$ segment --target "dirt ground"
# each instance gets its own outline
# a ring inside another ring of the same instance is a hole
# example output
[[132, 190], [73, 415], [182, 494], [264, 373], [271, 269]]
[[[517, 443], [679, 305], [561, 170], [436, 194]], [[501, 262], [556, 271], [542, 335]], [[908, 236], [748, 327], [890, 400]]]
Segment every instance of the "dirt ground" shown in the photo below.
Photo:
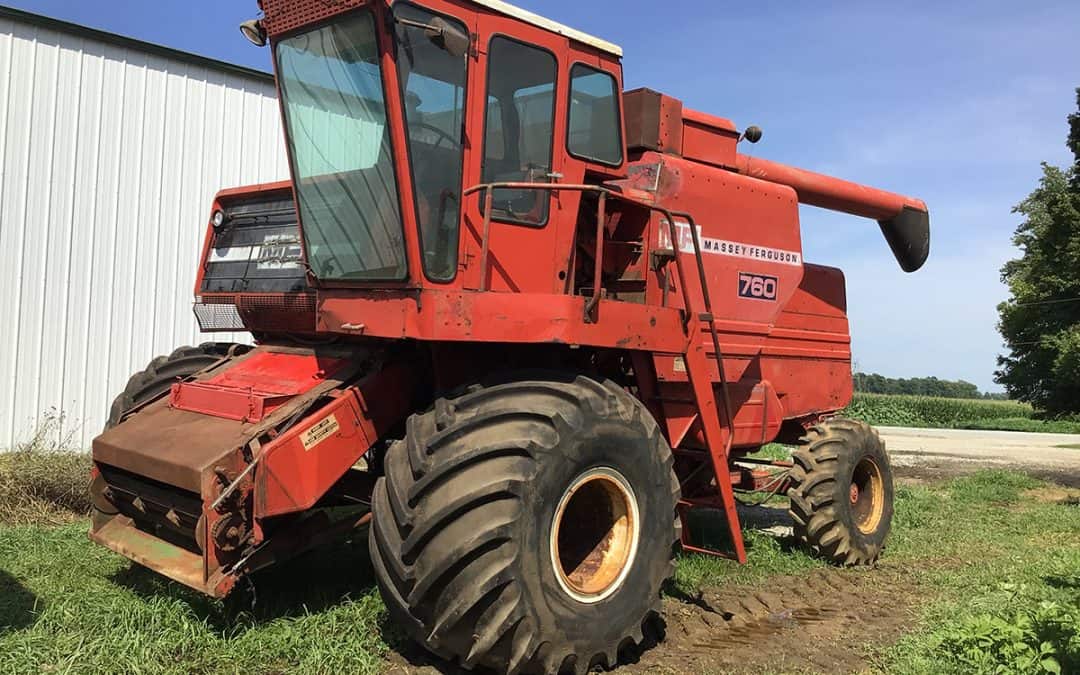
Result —
[[[986, 465], [979, 462], [934, 458], [920, 456], [918, 464], [892, 465], [898, 483], [917, 484], [934, 483], [969, 474], [981, 468], [986, 468]], [[1067, 488], [1080, 489], [1080, 469], [1069, 467], [1040, 467], [1027, 464], [1000, 464], [992, 467], [1024, 472], [1036, 478]], [[1080, 451], [1073, 451], [1079, 456]]]
[[705, 589], [697, 598], [668, 598], [664, 604], [665, 639], [659, 646], [640, 655], [640, 660], [618, 669], [621, 673], [728, 673], [793, 672], [849, 673], [862, 671], [871, 665], [867, 648], [872, 645], [887, 645], [897, 640], [914, 619], [917, 591], [894, 573], [877, 570], [873, 575], [827, 568], [805, 576], [773, 578], [767, 589], [732, 586], [721, 589]]
[[[771, 578], [767, 586], [704, 588], [694, 597], [667, 596], [662, 611], [663, 632], [641, 651], [624, 655], [615, 673], [650, 674], [758, 673], [762, 672], [857, 673], [873, 667], [873, 650], [890, 646], [914, 625], [922, 593], [902, 570], [882, 565], [874, 570], [821, 569], [804, 576]], [[914, 484], [939, 481], [975, 472], [983, 463], [924, 458], [917, 464], [895, 467], [897, 483]], [[400, 645], [401, 651], [391, 655], [387, 672], [396, 675], [425, 675], [469, 672], [437, 663], [416, 647]], [[1058, 485], [1041, 488], [1037, 498], [1056, 501], [1080, 498], [1080, 476], [1071, 469], [1023, 469]], [[758, 508], [739, 513], [746, 526], [769, 530], [782, 537], [791, 531], [785, 508]]]
[[[646, 643], [646, 650], [625, 654], [616, 673], [646, 674], [795, 672], [842, 673], [861, 672], [872, 665], [870, 647], [892, 645], [913, 622], [919, 595], [916, 588], [895, 570], [853, 571], [823, 568], [805, 576], [772, 578], [768, 586], [707, 588], [694, 597], [668, 597], [663, 604], [661, 637]], [[417, 649], [407, 648], [391, 656], [387, 672], [397, 675], [424, 675], [468, 672], [433, 662]]]

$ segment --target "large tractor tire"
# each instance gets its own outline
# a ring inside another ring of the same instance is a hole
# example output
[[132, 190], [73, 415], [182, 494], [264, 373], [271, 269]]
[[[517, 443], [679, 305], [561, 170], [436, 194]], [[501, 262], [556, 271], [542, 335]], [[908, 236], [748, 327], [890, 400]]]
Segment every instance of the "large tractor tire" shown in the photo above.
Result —
[[587, 377], [547, 375], [471, 389], [459, 396], [439, 399], [431, 410], [408, 419], [406, 438], [388, 449], [384, 476], [375, 487], [369, 545], [378, 583], [392, 617], [417, 641], [433, 653], [469, 668], [484, 667], [507, 673], [583, 672], [593, 665], [615, 666], [620, 649], [643, 642], [643, 631], [658, 613], [661, 585], [673, 574], [678, 492], [671, 451], [653, 418], [637, 400], [612, 383]]
[[817, 554], [836, 564], [845, 565], [870, 564], [880, 556], [890, 529], [893, 512], [894, 487], [890, 462], [883, 443], [875, 430], [864, 423], [845, 419], [833, 419], [812, 427], [792, 455], [795, 465], [790, 474], [791, 486], [788, 491], [795, 535]]
[[190, 376], [208, 367], [227, 355], [233, 345], [229, 343], [205, 343], [195, 347], [187, 346], [178, 348], [167, 356], [160, 356], [152, 360], [144, 370], [137, 372], [129, 378], [124, 390], [115, 398], [109, 410], [109, 414], [105, 429], [111, 428], [117, 425], [127, 410], [151, 400], [167, 392], [173, 383]]

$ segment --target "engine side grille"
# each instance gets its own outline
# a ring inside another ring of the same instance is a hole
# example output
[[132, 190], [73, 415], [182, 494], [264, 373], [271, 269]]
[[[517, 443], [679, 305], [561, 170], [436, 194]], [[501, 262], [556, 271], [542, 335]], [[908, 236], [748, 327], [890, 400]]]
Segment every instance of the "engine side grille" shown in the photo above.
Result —
[[230, 297], [208, 298], [195, 304], [194, 310], [201, 329], [205, 332], [246, 330], [270, 332], [291, 332], [310, 333], [316, 330], [316, 299], [314, 293], [296, 293], [279, 295], [238, 295]]

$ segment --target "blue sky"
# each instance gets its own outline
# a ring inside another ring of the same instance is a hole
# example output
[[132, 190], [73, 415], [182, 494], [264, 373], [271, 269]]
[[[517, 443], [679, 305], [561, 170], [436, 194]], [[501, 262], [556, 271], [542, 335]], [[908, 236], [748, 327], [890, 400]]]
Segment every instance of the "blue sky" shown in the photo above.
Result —
[[[1009, 240], [1019, 220], [1010, 210], [1037, 184], [1042, 160], [1062, 166], [1072, 160], [1065, 146], [1066, 115], [1075, 110], [1074, 88], [1080, 85], [1080, 2], [832, 2], [798, 3], [774, 1], [739, 3], [675, 0], [658, 3], [629, 3], [619, 0], [516, 0], [519, 5], [623, 45], [626, 87], [649, 86], [682, 99], [688, 106], [732, 119], [739, 125], [758, 124], [766, 133], [753, 154], [924, 198], [932, 209], [932, 255], [924, 270], [909, 276], [899, 270], [873, 222], [805, 207], [802, 214], [805, 258], [846, 270], [854, 353], [859, 369], [894, 376], [961, 377], [989, 390], [1001, 341], [995, 329], [997, 303], [1006, 296], [997, 270], [1016, 253]], [[268, 53], [248, 45], [236, 31], [238, 22], [256, 15], [255, 0], [144, 1], [1, 0], [12, 6], [257, 68], [269, 68]]]

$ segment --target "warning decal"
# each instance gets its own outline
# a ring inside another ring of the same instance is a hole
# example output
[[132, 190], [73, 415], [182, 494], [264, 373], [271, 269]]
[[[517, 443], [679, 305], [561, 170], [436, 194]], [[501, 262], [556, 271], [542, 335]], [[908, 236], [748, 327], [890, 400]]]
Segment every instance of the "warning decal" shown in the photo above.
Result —
[[339, 430], [339, 424], [335, 415], [331, 414], [308, 429], [300, 434], [300, 439], [305, 451], [309, 451], [327, 438]]

